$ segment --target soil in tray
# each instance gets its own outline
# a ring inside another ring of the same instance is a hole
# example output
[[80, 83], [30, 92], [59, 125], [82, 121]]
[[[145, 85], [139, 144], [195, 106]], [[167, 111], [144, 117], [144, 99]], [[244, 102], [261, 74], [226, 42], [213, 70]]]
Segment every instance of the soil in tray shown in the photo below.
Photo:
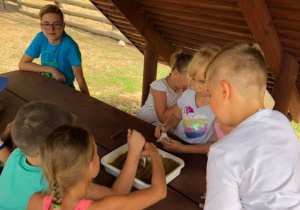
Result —
[[[144, 183], [151, 184], [152, 170], [152, 162], [147, 160], [145, 167], [143, 167], [140, 163], [139, 165], [135, 177], [140, 180], [144, 182]], [[165, 172], [166, 176], [167, 175], [179, 166], [180, 164], [172, 159], [163, 157], [161, 156]], [[122, 170], [123, 167], [127, 156], [127, 152], [126, 152], [117, 157], [114, 161], [109, 164], [113, 166], [119, 169]]]

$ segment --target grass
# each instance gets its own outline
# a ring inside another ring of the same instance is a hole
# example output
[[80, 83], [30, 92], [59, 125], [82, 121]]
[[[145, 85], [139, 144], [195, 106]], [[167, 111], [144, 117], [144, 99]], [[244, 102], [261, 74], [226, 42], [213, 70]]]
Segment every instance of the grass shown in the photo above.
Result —
[[300, 143], [300, 123], [296, 123], [292, 121], [291, 123], [293, 128], [294, 128], [295, 131], [298, 137]]
[[[128, 45], [121, 47], [117, 45], [118, 41], [96, 35], [67, 27], [66, 31], [78, 44], [82, 54], [84, 75], [90, 90], [91, 96], [114, 106], [130, 114], [135, 114], [140, 107], [141, 101], [142, 80], [143, 74], [143, 56], [134, 46]], [[0, 73], [18, 69], [18, 64], [19, 60], [34, 37], [40, 31], [38, 20], [21, 14], [16, 12], [9, 12], [0, 12], [0, 18], [1, 30], [3, 34], [0, 41], [1, 47], [0, 51], [2, 55], [0, 65]], [[167, 66], [158, 64], [158, 78], [162, 78], [168, 74], [170, 70]], [[39, 58], [35, 62], [40, 63]]]

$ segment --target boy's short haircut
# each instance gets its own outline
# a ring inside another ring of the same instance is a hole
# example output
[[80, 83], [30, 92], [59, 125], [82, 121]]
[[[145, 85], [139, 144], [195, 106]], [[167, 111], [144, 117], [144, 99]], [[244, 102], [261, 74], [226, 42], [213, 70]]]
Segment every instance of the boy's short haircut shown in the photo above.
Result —
[[42, 141], [44, 141], [49, 134], [56, 128], [62, 125], [69, 124], [73, 124], [75, 121], [75, 116], [72, 114], [64, 110], [57, 105], [41, 101], [35, 101], [27, 104], [20, 108], [13, 122], [11, 130], [12, 139], [15, 144], [23, 151], [26, 156], [32, 157], [36, 157], [39, 153], [39, 147]]
[[197, 73], [201, 70], [202, 70], [204, 74], [205, 70], [205, 68], [207, 65], [220, 50], [220, 47], [216, 45], [208, 43], [204, 43], [206, 44], [202, 44], [198, 51], [195, 53], [188, 67], [188, 74], [189, 78], [195, 77]]
[[64, 22], [64, 17], [62, 12], [57, 6], [53, 5], [44, 5], [46, 6], [42, 7], [39, 13], [39, 18], [41, 22], [42, 20], [43, 15], [50, 13], [54, 14], [58, 14], [61, 18], [62, 22]]
[[214, 84], [218, 84], [219, 80], [226, 80], [231, 82], [243, 96], [250, 96], [252, 91], [255, 89], [259, 91], [259, 95], [264, 94], [266, 89], [267, 75], [267, 70], [268, 66], [264, 58], [264, 54], [258, 44], [249, 42], [235, 42], [226, 46], [218, 53], [207, 67], [206, 75], [206, 80], [211, 83], [214, 89]]

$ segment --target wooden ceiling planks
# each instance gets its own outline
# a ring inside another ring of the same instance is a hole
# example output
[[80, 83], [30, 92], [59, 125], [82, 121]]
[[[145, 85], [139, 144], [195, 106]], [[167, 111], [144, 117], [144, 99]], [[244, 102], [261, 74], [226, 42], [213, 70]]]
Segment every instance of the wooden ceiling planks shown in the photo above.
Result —
[[217, 18], [207, 17], [203, 15], [198, 15], [197, 17], [189, 16], [176, 16], [176, 13], [173, 15], [168, 12], [159, 11], [161, 12], [159, 13], [154, 13], [154, 11], [150, 11], [146, 13], [147, 17], [149, 17], [150, 21], [157, 20], [155, 21], [167, 22], [171, 22], [175, 21], [179, 24], [181, 24], [187, 26], [196, 26], [200, 24], [205, 26], [207, 27], [211, 27], [215, 26], [220, 29], [230, 31], [236, 32], [244, 34], [251, 34], [251, 33], [247, 25], [243, 25], [246, 24], [242, 22], [223, 20], [218, 20]]
[[170, 43], [166, 42], [151, 23], [148, 22], [146, 18], [141, 11], [139, 11], [135, 4], [130, 0], [111, 0], [111, 1], [120, 11], [126, 18], [137, 30], [153, 48], [157, 52], [162, 56], [165, 61], [169, 62], [169, 60], [174, 50], [170, 44]]

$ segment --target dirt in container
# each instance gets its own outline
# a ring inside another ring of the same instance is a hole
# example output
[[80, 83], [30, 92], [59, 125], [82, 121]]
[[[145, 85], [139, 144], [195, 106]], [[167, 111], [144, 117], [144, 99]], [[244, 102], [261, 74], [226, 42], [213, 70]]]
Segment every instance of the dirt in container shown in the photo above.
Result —
[[[145, 167], [143, 167], [140, 163], [139, 165], [135, 177], [140, 180], [148, 184], [151, 184], [152, 170], [152, 162], [147, 160]], [[166, 176], [180, 165], [179, 163], [170, 158], [166, 158], [161, 156]], [[122, 170], [123, 166], [124, 166], [127, 155], [127, 152], [126, 152], [117, 157], [114, 161], [109, 164], [113, 166], [118, 169]]]

